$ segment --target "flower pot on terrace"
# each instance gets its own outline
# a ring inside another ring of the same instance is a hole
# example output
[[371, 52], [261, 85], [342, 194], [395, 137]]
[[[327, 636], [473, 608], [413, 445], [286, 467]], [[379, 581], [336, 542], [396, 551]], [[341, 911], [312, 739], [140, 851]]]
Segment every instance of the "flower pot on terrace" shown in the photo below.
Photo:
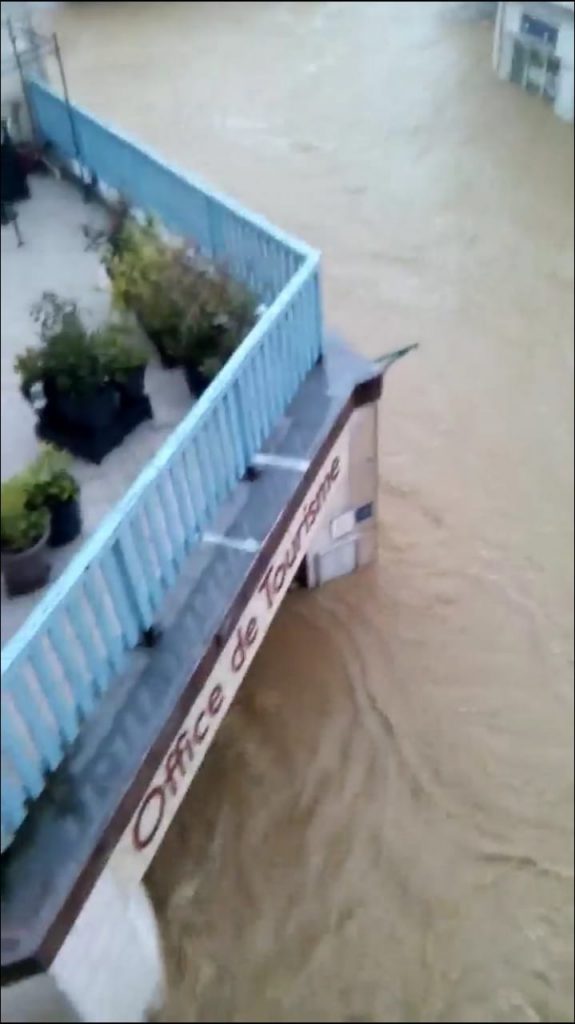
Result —
[[50, 508], [51, 523], [48, 543], [52, 547], [61, 547], [76, 539], [82, 531], [82, 521], [80, 505], [78, 498], [72, 498], [65, 501], [55, 502]]
[[201, 396], [208, 387], [211, 382], [210, 378], [205, 374], [193, 363], [186, 363], [183, 367], [185, 378], [189, 389], [192, 396], [197, 398]]
[[45, 586], [49, 579], [51, 568], [47, 553], [48, 529], [32, 548], [17, 553], [2, 549], [1, 556], [1, 562], [7, 593], [11, 596], [18, 596], [30, 593]]
[[67, 421], [89, 430], [97, 430], [102, 429], [110, 425], [116, 416], [119, 402], [118, 394], [114, 387], [108, 384], [84, 395], [78, 395], [68, 392], [58, 391], [55, 400], [58, 414]]
[[144, 331], [156, 349], [160, 358], [163, 367], [167, 369], [172, 369], [178, 366], [179, 362], [175, 356], [170, 352], [170, 341], [172, 336], [170, 332], [162, 329], [144, 327]]
[[121, 378], [117, 379], [116, 386], [121, 396], [131, 400], [140, 398], [144, 393], [146, 366], [135, 367], [123, 373]]

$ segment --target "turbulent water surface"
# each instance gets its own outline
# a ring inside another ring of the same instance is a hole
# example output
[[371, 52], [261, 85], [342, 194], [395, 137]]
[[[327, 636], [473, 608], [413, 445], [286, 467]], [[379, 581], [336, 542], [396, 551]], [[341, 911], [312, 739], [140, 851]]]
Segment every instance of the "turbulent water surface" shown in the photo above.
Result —
[[391, 374], [381, 410], [379, 564], [371, 570], [287, 602], [150, 872], [149, 886], [162, 922], [169, 966], [169, 993], [162, 1019], [213, 1021], [573, 1021], [572, 712], [572, 533], [573, 131], [539, 101], [494, 78], [489, 57], [493, 27], [480, 3], [274, 3], [89, 3], [61, 5], [56, 17], [74, 97], [323, 250], [325, 298], [329, 321], [369, 356], [418, 340], [422, 349]]

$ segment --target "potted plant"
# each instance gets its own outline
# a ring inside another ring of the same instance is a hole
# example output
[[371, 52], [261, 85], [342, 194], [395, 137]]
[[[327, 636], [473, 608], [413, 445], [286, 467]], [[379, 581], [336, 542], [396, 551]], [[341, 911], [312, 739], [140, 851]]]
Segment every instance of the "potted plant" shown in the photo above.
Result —
[[72, 302], [61, 298], [51, 292], [44, 292], [40, 300], [31, 307], [32, 319], [40, 325], [41, 347], [29, 347], [15, 359], [14, 367], [21, 379], [21, 392], [27, 400], [32, 401], [35, 387], [41, 384], [45, 393], [50, 390], [46, 369], [45, 347], [52, 337], [60, 333], [77, 333], [83, 330], [77, 311], [76, 305]]
[[45, 385], [46, 397], [57, 405], [58, 412], [68, 422], [93, 431], [109, 426], [117, 414], [118, 396], [109, 379], [103, 362], [91, 336], [85, 331], [79, 335], [62, 334], [52, 337], [45, 348]]
[[186, 378], [191, 392], [195, 397], [199, 397], [207, 388], [217, 376], [227, 361], [232, 352], [226, 355], [223, 349], [216, 354], [208, 356], [203, 359], [196, 371], [191, 374], [186, 373]]
[[109, 323], [93, 333], [92, 340], [95, 345], [108, 377], [123, 398], [138, 399], [144, 394], [145, 374], [149, 359], [145, 346], [137, 340], [129, 337], [128, 328], [122, 324]]
[[1, 563], [7, 592], [11, 597], [29, 593], [44, 586], [48, 581], [50, 573], [50, 565], [46, 550], [49, 533], [49, 514], [46, 508], [31, 508], [29, 504], [30, 496], [30, 482], [27, 474], [20, 474], [2, 483], [1, 489], [0, 542], [1, 556]]
[[44, 385], [45, 370], [44, 365], [44, 354], [41, 348], [29, 347], [15, 359], [14, 367], [21, 380], [20, 389], [22, 394], [27, 401], [32, 402], [36, 388], [40, 385]]
[[[118, 396], [108, 377], [107, 372], [91, 333], [86, 330], [80, 318], [76, 304], [51, 293], [45, 293], [39, 303], [33, 307], [33, 316], [40, 324], [42, 344], [40, 362], [44, 392], [47, 402], [57, 414], [70, 423], [94, 431], [108, 426], [116, 415]], [[24, 362], [17, 360], [15, 365], [18, 372], [27, 374], [28, 386], [32, 374], [39, 371], [39, 367], [34, 368], [31, 352], [27, 349]]]
[[130, 209], [129, 202], [124, 196], [120, 195], [116, 204], [110, 211], [110, 221], [108, 237], [108, 243], [113, 252], [120, 251], [124, 234], [124, 229], [130, 217]]
[[29, 487], [29, 499], [28, 503], [31, 508], [46, 508], [50, 516], [50, 530], [48, 543], [52, 547], [60, 547], [76, 539], [81, 532], [82, 522], [79, 498], [80, 490], [79, 484], [69, 470], [70, 458], [67, 453], [51, 445], [42, 445], [40, 453], [28, 471]]
[[183, 345], [181, 359], [185, 378], [192, 396], [197, 398], [204, 392], [220, 371], [238, 346], [234, 336], [227, 332], [223, 326], [216, 324], [211, 326], [211, 330], [196, 335], [187, 346]]
[[175, 365], [168, 351], [168, 339], [177, 332], [181, 316], [177, 276], [178, 262], [176, 250], [172, 249], [161, 240], [151, 219], [142, 225], [128, 218], [110, 243], [104, 257], [104, 263], [111, 281], [115, 308], [132, 311], [142, 328], [156, 348], [164, 365], [169, 368]]
[[205, 390], [241, 342], [255, 321], [255, 299], [248, 290], [234, 281], [220, 269], [197, 267], [193, 270], [194, 278], [189, 288], [186, 314], [177, 337], [172, 343], [172, 353], [182, 365], [190, 392], [197, 397]]

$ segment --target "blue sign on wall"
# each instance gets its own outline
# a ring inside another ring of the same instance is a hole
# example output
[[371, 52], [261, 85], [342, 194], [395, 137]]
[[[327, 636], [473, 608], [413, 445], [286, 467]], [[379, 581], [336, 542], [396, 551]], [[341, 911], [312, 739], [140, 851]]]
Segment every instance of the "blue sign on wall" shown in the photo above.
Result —
[[373, 503], [370, 502], [356, 509], [355, 515], [356, 523], [362, 522], [372, 517], [373, 513]]

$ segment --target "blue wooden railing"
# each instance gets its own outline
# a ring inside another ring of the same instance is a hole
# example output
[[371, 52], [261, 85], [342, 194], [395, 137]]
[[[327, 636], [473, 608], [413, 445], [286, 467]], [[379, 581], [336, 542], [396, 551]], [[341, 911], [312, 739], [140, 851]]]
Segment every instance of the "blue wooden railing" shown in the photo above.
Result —
[[317, 254], [242, 208], [181, 173], [84, 112], [73, 109], [82, 167], [78, 167], [76, 146], [65, 104], [42, 84], [29, 83], [30, 97], [39, 129], [60, 160], [73, 162], [77, 173], [96, 175], [101, 185], [119, 191], [135, 208], [156, 214], [170, 231], [193, 240], [212, 257], [225, 262], [236, 276], [250, 285], [267, 305], [266, 311], [222, 371], [33, 611], [21, 629], [2, 650], [1, 703], [2, 782], [1, 797], [1, 834], [3, 851], [26, 816], [28, 803], [42, 793], [48, 773], [58, 767], [84, 722], [124, 668], [143, 631], [153, 625], [185, 562], [221, 503], [229, 495], [276, 424], [321, 353], [322, 335]]
[[96, 174], [100, 184], [119, 193], [136, 209], [156, 215], [167, 229], [199, 246], [207, 256], [217, 262], [224, 262], [235, 277], [255, 290], [263, 302], [270, 303], [309, 257], [315, 255], [308, 246], [284, 234], [262, 218], [249, 212], [239, 204], [215, 192], [204, 183], [169, 165], [154, 154], [74, 105], [71, 118], [63, 101], [42, 83], [31, 81], [28, 85], [28, 93], [38, 129], [44, 141], [52, 144], [58, 156], [76, 166], [80, 155], [83, 173]]

